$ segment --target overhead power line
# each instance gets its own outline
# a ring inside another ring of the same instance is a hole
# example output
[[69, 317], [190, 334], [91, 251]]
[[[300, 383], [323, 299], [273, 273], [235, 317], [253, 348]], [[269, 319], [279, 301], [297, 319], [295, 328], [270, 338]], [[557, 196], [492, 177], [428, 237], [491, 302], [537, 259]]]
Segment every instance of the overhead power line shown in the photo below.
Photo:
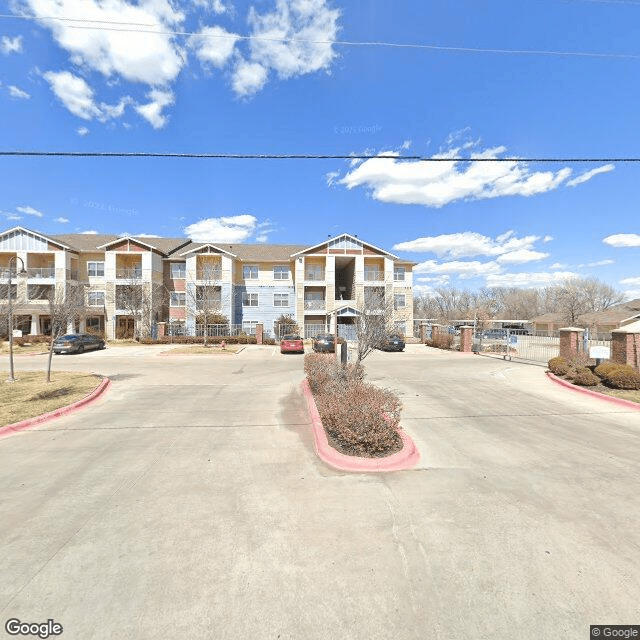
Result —
[[[31, 16], [7, 14], [0, 14], [0, 18], [40, 21], [50, 20], [64, 22], [68, 28], [159, 35], [173, 37], [179, 36], [240, 41], [254, 41], [358, 47], [380, 47], [398, 49], [409, 49], [464, 53], [479, 53], [570, 57], [621, 59], [640, 59], [640, 54], [591, 52], [587, 51], [569, 51], [526, 49], [511, 49], [476, 47], [451, 46], [420, 43], [405, 43], [377, 41], [317, 40], [285, 37], [280, 38], [252, 35], [199, 33], [187, 31], [167, 31], [154, 29], [122, 28], [122, 26], [143, 27], [155, 27], [152, 23], [135, 23], [50, 16]], [[101, 26], [103, 25], [120, 25], [118, 26]]]
[[482, 156], [478, 157], [435, 157], [415, 155], [410, 156], [389, 154], [373, 155], [345, 154], [282, 154], [196, 153], [158, 152], [103, 152], [65, 151], [42, 151], [0, 150], [0, 157], [61, 157], [82, 158], [137, 158], [220, 159], [255, 160], [358, 160], [389, 159], [399, 161], [443, 162], [469, 162], [568, 163], [633, 163], [640, 162], [640, 157], [611, 157], [597, 158], [575, 157], [534, 157], [530, 158], [516, 157], [508, 157], [490, 158]]

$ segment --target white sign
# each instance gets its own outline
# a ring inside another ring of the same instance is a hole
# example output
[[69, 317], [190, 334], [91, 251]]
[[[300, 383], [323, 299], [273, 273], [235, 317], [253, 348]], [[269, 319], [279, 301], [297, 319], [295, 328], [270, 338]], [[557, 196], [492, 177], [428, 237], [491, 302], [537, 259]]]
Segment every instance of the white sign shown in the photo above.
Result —
[[597, 359], [610, 359], [610, 347], [602, 346], [593, 346], [589, 348], [589, 357]]
[[13, 337], [15, 338], [19, 338], [23, 336], [22, 330], [17, 329], [13, 329]]

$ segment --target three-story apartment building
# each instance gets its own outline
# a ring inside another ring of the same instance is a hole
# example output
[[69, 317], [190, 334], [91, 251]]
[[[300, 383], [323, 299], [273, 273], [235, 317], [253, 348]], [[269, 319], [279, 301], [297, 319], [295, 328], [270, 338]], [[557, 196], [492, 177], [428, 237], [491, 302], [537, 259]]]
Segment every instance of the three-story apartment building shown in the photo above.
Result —
[[[376, 307], [392, 305], [396, 331], [412, 336], [413, 324], [412, 263], [348, 234], [342, 234], [313, 246], [294, 245], [199, 243], [183, 238], [146, 237], [142, 238], [91, 234], [47, 235], [16, 226], [0, 234], [0, 314], [4, 309], [11, 294], [14, 310], [14, 327], [28, 334], [50, 332], [49, 299], [52, 294], [62, 295], [71, 286], [83, 288], [84, 305], [74, 326], [68, 327], [68, 331], [93, 331], [103, 333], [109, 338], [131, 336], [135, 320], [150, 331], [165, 322], [169, 332], [195, 335], [205, 318], [224, 318], [247, 333], [253, 333], [257, 324], [262, 324], [266, 333], [273, 333], [275, 320], [283, 314], [293, 316], [307, 337], [338, 327], [339, 332], [348, 337], [354, 320], [361, 311], [375, 312]], [[12, 287], [9, 292], [8, 277], [11, 268]]]

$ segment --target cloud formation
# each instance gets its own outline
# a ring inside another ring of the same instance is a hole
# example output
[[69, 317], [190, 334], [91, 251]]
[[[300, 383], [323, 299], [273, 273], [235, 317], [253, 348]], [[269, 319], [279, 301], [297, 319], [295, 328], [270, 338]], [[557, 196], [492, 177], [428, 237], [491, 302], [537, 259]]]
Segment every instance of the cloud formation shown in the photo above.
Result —
[[220, 69], [224, 67], [230, 59], [234, 53], [236, 42], [240, 39], [238, 35], [230, 32], [219, 26], [203, 27], [198, 35], [191, 37], [189, 43], [196, 56], [203, 66], [212, 66]]
[[567, 186], [573, 187], [586, 182], [596, 175], [613, 171], [615, 168], [614, 164], [610, 163], [586, 172], [567, 182]]
[[30, 94], [17, 87], [13, 85], [8, 86], [9, 95], [14, 98], [21, 99], [29, 99], [31, 98]]
[[3, 36], [0, 40], [0, 52], [6, 55], [9, 55], [13, 53], [21, 53], [23, 50], [23, 37], [19, 35], [13, 38], [7, 36]]
[[30, 206], [26, 205], [27, 206], [22, 206], [16, 207], [17, 211], [26, 215], [38, 218], [42, 218], [44, 215], [42, 212]]
[[240, 215], [207, 218], [185, 227], [184, 232], [190, 239], [196, 242], [227, 243], [241, 243], [246, 241], [253, 236], [257, 228], [258, 222], [255, 216], [247, 214]]
[[[573, 169], [565, 167], [556, 171], [533, 171], [527, 163], [516, 160], [502, 160], [507, 150], [504, 146], [488, 148], [472, 154], [470, 160], [454, 160], [477, 144], [469, 143], [461, 146], [451, 148], [430, 157], [432, 161], [408, 161], [380, 157], [401, 155], [396, 151], [382, 151], [376, 156], [359, 162], [337, 182], [349, 189], [364, 187], [375, 200], [387, 203], [421, 205], [433, 208], [439, 208], [457, 201], [469, 201], [511, 196], [528, 197], [554, 190], [568, 181]], [[585, 182], [606, 169], [600, 168], [579, 176], [577, 184]]]
[[168, 117], [162, 113], [164, 109], [174, 103], [174, 96], [172, 92], [158, 89], [154, 89], [149, 92], [148, 96], [149, 102], [145, 104], [134, 106], [135, 110], [152, 125], [153, 129], [159, 129], [165, 126]]
[[608, 236], [603, 239], [603, 243], [617, 248], [626, 247], [640, 247], [640, 234], [628, 233], [623, 234], [615, 234]]
[[554, 271], [553, 273], [543, 272], [531, 272], [491, 274], [487, 276], [486, 281], [487, 286], [492, 287], [521, 287], [525, 288], [557, 284], [567, 279], [579, 277], [579, 274], [568, 271]]

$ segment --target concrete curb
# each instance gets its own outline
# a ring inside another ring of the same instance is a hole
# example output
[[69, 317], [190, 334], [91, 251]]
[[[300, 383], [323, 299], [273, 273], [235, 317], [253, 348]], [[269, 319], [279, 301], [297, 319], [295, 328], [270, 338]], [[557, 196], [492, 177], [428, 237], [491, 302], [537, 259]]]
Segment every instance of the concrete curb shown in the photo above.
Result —
[[312, 423], [315, 447], [317, 455], [326, 463], [340, 470], [355, 472], [387, 472], [405, 470], [414, 466], [420, 459], [420, 455], [412, 439], [399, 427], [398, 432], [404, 443], [402, 450], [390, 456], [383, 458], [364, 458], [345, 455], [337, 451], [330, 446], [316, 405], [306, 377], [301, 386], [304, 395], [306, 399]]
[[545, 373], [551, 381], [572, 390], [583, 394], [592, 396], [617, 405], [637, 410], [640, 410], [640, 404], [627, 400], [610, 396], [575, 385], [568, 381], [558, 377], [549, 371]]
[[59, 417], [73, 413], [86, 406], [96, 401], [111, 385], [111, 381], [108, 377], [104, 377], [99, 385], [85, 397], [71, 404], [41, 415], [8, 425], [0, 427], [0, 437], [14, 433], [42, 424]]
[[[178, 353], [162, 352], [158, 352], [157, 356], [167, 357], [194, 356], [211, 357], [211, 354], [201, 353]], [[238, 350], [240, 351], [230, 354], [234, 356], [238, 354], [242, 350]]]

